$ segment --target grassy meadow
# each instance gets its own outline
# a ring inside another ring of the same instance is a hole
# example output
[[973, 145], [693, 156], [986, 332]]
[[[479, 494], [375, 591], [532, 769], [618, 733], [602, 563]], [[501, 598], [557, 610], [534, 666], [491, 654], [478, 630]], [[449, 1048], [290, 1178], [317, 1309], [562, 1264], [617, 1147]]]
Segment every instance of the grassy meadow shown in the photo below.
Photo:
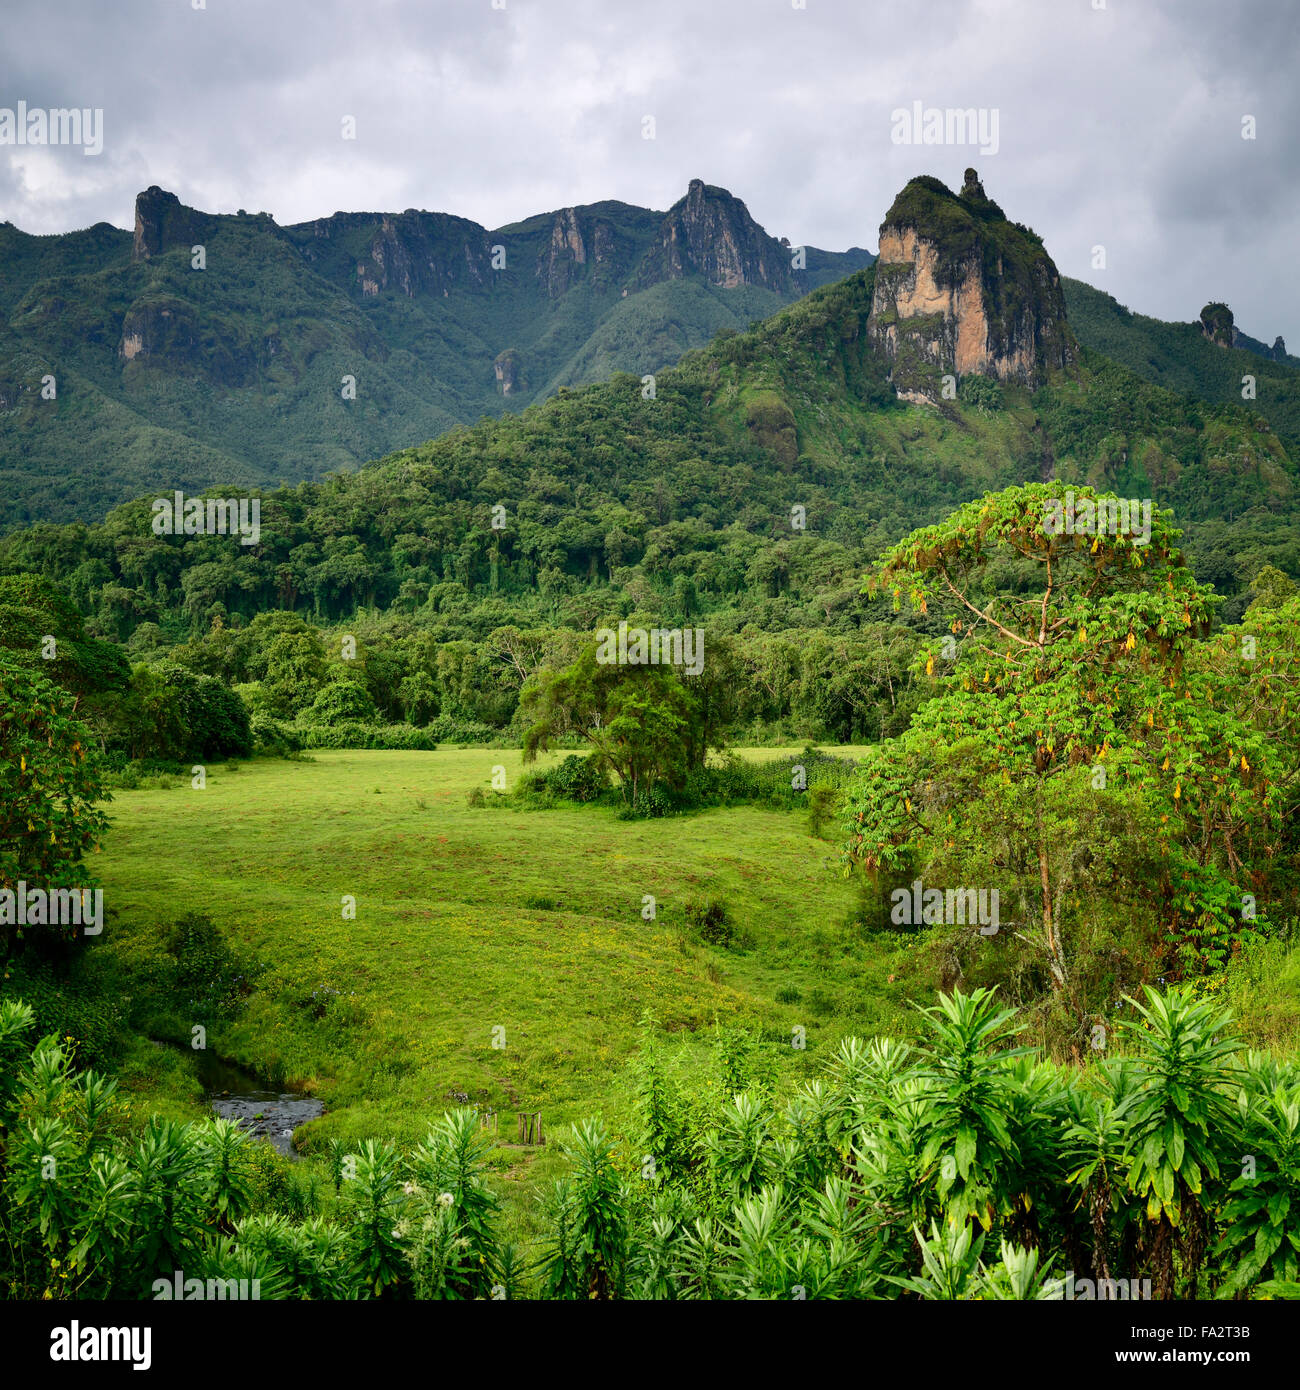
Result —
[[[206, 788], [117, 790], [111, 808], [113, 825], [95, 865], [104, 886], [109, 923], [91, 953], [107, 952], [124, 979], [146, 978], [166, 925], [188, 912], [208, 913], [261, 974], [240, 1016], [207, 1036], [210, 1050], [274, 1080], [299, 1084], [326, 1102], [327, 1114], [297, 1134], [303, 1152], [372, 1135], [413, 1142], [458, 1092], [499, 1111], [503, 1179], [548, 1174], [555, 1148], [514, 1149], [517, 1109], [541, 1110], [548, 1140], [570, 1122], [600, 1111], [618, 1128], [627, 1119], [627, 1067], [643, 1012], [652, 1011], [680, 1042], [684, 1066], [703, 1058], [714, 1022], [741, 1022], [760, 1032], [772, 1068], [813, 1076], [842, 1036], [911, 1029], [902, 984], [889, 982], [905, 952], [855, 923], [856, 889], [839, 874], [835, 846], [809, 835], [803, 815], [753, 807], [717, 809], [659, 820], [620, 820], [607, 808], [524, 811], [494, 797], [493, 769], [502, 766], [511, 788], [522, 770], [518, 751], [450, 748], [434, 752], [320, 751], [309, 761], [260, 761], [208, 768]], [[179, 1053], [137, 1048], [123, 1081], [142, 1106], [182, 1109], [198, 1104], [199, 1089]], [[728, 949], [706, 946], [686, 925], [687, 901], [723, 901], [740, 938]], [[655, 921], [642, 918], [646, 894], [656, 898]], [[343, 918], [343, 895], [355, 897], [355, 920]], [[791, 1046], [794, 1025], [805, 1029], [806, 1049]], [[468, 804], [475, 787], [484, 789], [486, 806]]]

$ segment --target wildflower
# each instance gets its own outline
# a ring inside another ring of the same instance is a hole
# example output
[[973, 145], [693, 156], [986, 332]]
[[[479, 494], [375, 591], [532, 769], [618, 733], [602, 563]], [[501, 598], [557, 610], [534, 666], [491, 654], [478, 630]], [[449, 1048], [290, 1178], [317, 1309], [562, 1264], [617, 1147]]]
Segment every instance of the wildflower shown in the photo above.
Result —
[[438, 1198], [438, 1204], [445, 1208], [449, 1208], [452, 1204], [454, 1199], [450, 1192], [442, 1192]]

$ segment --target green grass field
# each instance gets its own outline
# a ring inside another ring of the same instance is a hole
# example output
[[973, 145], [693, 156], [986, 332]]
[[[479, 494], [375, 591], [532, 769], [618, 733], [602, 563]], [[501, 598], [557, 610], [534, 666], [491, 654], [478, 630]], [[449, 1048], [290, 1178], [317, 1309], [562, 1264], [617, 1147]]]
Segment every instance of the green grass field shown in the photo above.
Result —
[[[327, 1137], [416, 1139], [458, 1091], [501, 1112], [501, 1139], [514, 1140], [516, 1109], [541, 1110], [548, 1138], [576, 1119], [600, 1111], [617, 1127], [627, 1116], [626, 1068], [642, 1013], [652, 1010], [688, 1052], [704, 1050], [714, 1020], [760, 1029], [774, 1066], [812, 1075], [843, 1035], [909, 1028], [902, 986], [888, 982], [903, 953], [855, 925], [856, 890], [839, 873], [835, 846], [808, 834], [803, 815], [751, 807], [718, 809], [655, 821], [621, 821], [605, 807], [528, 811], [491, 803], [493, 768], [501, 765], [512, 787], [521, 768], [518, 752], [478, 748], [429, 752], [327, 751], [308, 761], [263, 761], [209, 769], [206, 789], [118, 791], [111, 807], [113, 825], [97, 863], [110, 913], [102, 944], [128, 971], [145, 969], [166, 924], [191, 911], [206, 912], [264, 972], [237, 1022], [208, 1036], [211, 1050], [266, 1075], [303, 1085], [327, 1102], [327, 1116], [298, 1133], [308, 1153]], [[723, 901], [743, 940], [728, 950], [704, 946], [686, 927], [684, 904], [712, 897]], [[551, 1167], [550, 1147], [502, 1151], [508, 1178]], [[168, 1083], [133, 1069], [142, 1100]], [[790, 1045], [795, 1024], [806, 1029], [806, 1050]], [[642, 918], [645, 894], [656, 899], [656, 920]], [[355, 897], [355, 920], [343, 918], [343, 895]], [[485, 789], [488, 806], [468, 805], [474, 787]]]

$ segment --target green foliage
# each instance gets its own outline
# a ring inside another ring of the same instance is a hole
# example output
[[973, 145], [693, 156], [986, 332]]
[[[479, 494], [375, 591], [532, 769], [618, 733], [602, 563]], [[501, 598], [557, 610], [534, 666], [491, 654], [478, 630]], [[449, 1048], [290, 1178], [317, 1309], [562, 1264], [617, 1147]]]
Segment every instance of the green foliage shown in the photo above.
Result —
[[[1160, 950], [1166, 970], [1194, 974], [1220, 965], [1253, 923], [1241, 913], [1244, 883], [1283, 895], [1291, 871], [1278, 860], [1288, 757], [1276, 735], [1297, 668], [1292, 650], [1280, 643], [1262, 687], [1223, 645], [1206, 644], [1215, 597], [1189, 573], [1166, 514], [1154, 513], [1149, 544], [1136, 545], [1128, 534], [1071, 534], [1047, 522], [1061, 507], [1062, 485], [1030, 484], [967, 505], [941, 526], [920, 531], [886, 554], [871, 582], [925, 613], [932, 604], [950, 609], [949, 636], [921, 653], [937, 696], [919, 710], [907, 734], [879, 746], [853, 789], [845, 816], [846, 856], [890, 886], [919, 878], [930, 884], [986, 884], [1018, 911], [1017, 938], [1036, 954], [1006, 949], [998, 982], [1028, 964], [1053, 990], [1066, 1017], [1097, 1013], [1141, 977], [1116, 968], [1115, 935], [1130, 933], [1134, 917], [1153, 917], [1158, 928], [1124, 942], [1124, 957]], [[970, 957], [970, 935], [950, 932], [947, 939]]]
[[1242, 347], [1224, 347], [1207, 339], [1199, 322], [1167, 323], [1127, 310], [1110, 296], [1082, 282], [1064, 278], [1063, 283], [1070, 320], [1081, 343], [1147, 381], [1208, 403], [1242, 406], [1242, 376], [1251, 375], [1257, 379], [1257, 399], [1249, 405], [1277, 434], [1290, 452], [1300, 446], [1300, 382], [1294, 358], [1279, 363]]
[[190, 1012], [194, 1018], [203, 1020], [229, 1014], [249, 990], [248, 969], [231, 949], [219, 927], [204, 914], [188, 914], [171, 927], [165, 936], [165, 948], [175, 960], [175, 987], [178, 1006]]
[[1212, 1254], [1227, 1258], [1231, 1273], [1218, 1292], [1220, 1298], [1246, 1295], [1254, 1284], [1275, 1282], [1300, 1283], [1300, 1243], [1294, 1214], [1300, 1201], [1300, 1084], [1292, 1068], [1252, 1054], [1246, 1058], [1246, 1087], [1236, 1098], [1243, 1129], [1242, 1156], [1226, 1155], [1227, 1162], [1240, 1161], [1240, 1172], [1230, 1183], [1230, 1196], [1222, 1212], [1222, 1234]]
[[705, 944], [726, 947], [732, 944], [735, 934], [734, 924], [729, 920], [725, 903], [715, 900], [704, 902], [693, 901], [686, 904], [684, 908], [687, 922]]
[[541, 1268], [544, 1289], [555, 1298], [610, 1299], [621, 1295], [626, 1275], [629, 1227], [625, 1195], [615, 1162], [615, 1144], [601, 1122], [587, 1121], [575, 1127], [572, 1137], [563, 1150], [572, 1168], [571, 1176], [557, 1181], [550, 1200], [554, 1234]]
[[[908, 1295], [929, 1300], [1033, 1300], [1063, 1296], [1055, 1267], [1155, 1283], [1157, 1298], [1281, 1296], [1296, 1282], [1297, 1100], [1295, 1065], [1240, 1052], [1227, 1035], [1230, 1017], [1176, 989], [1149, 997], [1123, 1036], [1134, 1048], [1089, 1069], [1059, 1068], [1004, 1045], [1016, 1026], [987, 994], [954, 994], [926, 1012], [929, 1040], [917, 1054], [890, 1040], [845, 1040], [820, 1079], [802, 1084], [784, 1104], [745, 1082], [752, 1040], [720, 1033], [721, 1086], [704, 1088], [669, 1062], [654, 1020], [646, 1018], [635, 1075], [641, 1180], [627, 1178], [619, 1144], [600, 1121], [579, 1123], [562, 1146], [564, 1170], [543, 1202], [535, 1293], [557, 1299], [856, 1298]], [[406, 1154], [383, 1142], [327, 1146], [337, 1196], [328, 1215], [316, 1212], [284, 1161], [224, 1120], [125, 1126], [112, 1082], [73, 1069], [71, 1053], [51, 1037], [31, 1045], [32, 1013], [15, 1000], [0, 1002], [0, 1230], [0, 1277], [11, 1296], [148, 1298], [154, 1279], [187, 1276], [262, 1280], [261, 1297], [515, 1298], [534, 1293], [520, 1249], [501, 1237], [499, 1204], [488, 1180], [492, 1143], [469, 1108], [448, 1113]], [[996, 1265], [983, 1258], [993, 1238], [1001, 1251]], [[277, 1189], [261, 1175], [268, 1161], [279, 1175]]]
[[617, 775], [624, 799], [635, 808], [639, 803], [652, 814], [662, 809], [655, 793], [682, 789], [689, 770], [701, 766], [708, 748], [720, 738], [720, 731], [709, 723], [707, 712], [684, 678], [672, 666], [624, 665], [599, 661], [595, 644], [586, 647], [578, 662], [560, 672], [543, 671], [523, 695], [525, 715], [531, 722], [524, 739], [524, 759], [529, 762], [565, 735], [574, 734], [589, 742], [597, 768]]
[[597, 800], [611, 787], [607, 771], [594, 756], [569, 755], [554, 767], [534, 779], [537, 789], [558, 798], [581, 803]]
[[[505, 269], [487, 269], [487, 232], [459, 219], [424, 213], [352, 214], [281, 229], [261, 215], [215, 216], [156, 201], [142, 214], [158, 239], [148, 260], [133, 261], [131, 233], [103, 227], [58, 237], [30, 236], [9, 225], [0, 230], [0, 261], [5, 269], [0, 318], [0, 451], [15, 461], [0, 526], [43, 518], [88, 519], [130, 496], [264, 483], [287, 475], [319, 480], [462, 423], [517, 410], [565, 385], [606, 378], [614, 371], [656, 371], [725, 327], [737, 328], [870, 261], [866, 253], [809, 250], [808, 270], [787, 274], [776, 287], [714, 285], [707, 274], [678, 275], [661, 260], [665, 214], [608, 201], [577, 213], [588, 246], [598, 239], [603, 253], [578, 262], [554, 253], [554, 216], [537, 216], [489, 234], [508, 251]], [[781, 267], [784, 249], [756, 229], [746, 257]], [[356, 400], [342, 400], [339, 379], [358, 370], [358, 352], [365, 363]], [[56, 368], [58, 400], [38, 401], [41, 376]], [[190, 246], [200, 240], [210, 256], [203, 275], [191, 272]], [[724, 215], [744, 227], [743, 207], [723, 204]], [[510, 395], [495, 378], [496, 364], [508, 372]], [[76, 437], [78, 461], [70, 459], [66, 438]]]
[[[84, 860], [97, 846], [108, 819], [97, 803], [107, 799], [98, 758], [86, 746], [90, 735], [73, 717], [74, 701], [49, 680], [0, 651], [0, 888], [15, 894], [20, 881], [43, 890], [93, 888], [94, 881]], [[18, 944], [34, 934], [18, 922], [15, 909], [0, 927], [0, 959], [7, 958]], [[34, 933], [46, 944], [79, 938], [81, 927], [46, 925]]]
[[976, 374], [968, 374], [961, 379], [958, 390], [958, 398], [976, 409], [990, 412], [1002, 409], [1004, 404], [1002, 389], [996, 380]]

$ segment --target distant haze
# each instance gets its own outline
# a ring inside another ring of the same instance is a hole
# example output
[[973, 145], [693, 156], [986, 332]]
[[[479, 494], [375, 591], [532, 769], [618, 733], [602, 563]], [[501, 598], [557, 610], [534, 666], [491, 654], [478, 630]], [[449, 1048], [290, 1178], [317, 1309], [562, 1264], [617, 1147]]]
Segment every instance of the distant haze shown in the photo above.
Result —
[[[495, 227], [553, 208], [608, 199], [666, 209], [696, 176], [731, 190], [771, 234], [830, 249], [877, 246], [877, 228], [896, 191], [922, 171], [959, 187], [964, 167], [976, 165], [990, 197], [1041, 234], [1062, 273], [1089, 281], [1139, 312], [1187, 322], [1210, 300], [1226, 300], [1244, 332], [1300, 348], [1300, 277], [1294, 272], [1300, 215], [1300, 22], [1286, 0], [1069, 0], [932, 0], [924, 6], [813, 0], [667, 0], [451, 0], [205, 0], [46, 0], [8, 18], [0, 61], [0, 140], [5, 110], [76, 107], [103, 110], [103, 152], [0, 143], [0, 218], [31, 232], [58, 232], [102, 221], [131, 227], [134, 194], [152, 183], [209, 212], [266, 211], [285, 224], [344, 210], [444, 210]], [[996, 115], [997, 146], [896, 144], [892, 112], [916, 104]], [[1242, 140], [1242, 118], [1253, 116], [1257, 139]], [[343, 117], [355, 117], [356, 140], [342, 139]], [[1105, 247], [1107, 269], [1093, 268], [1092, 247]]]

